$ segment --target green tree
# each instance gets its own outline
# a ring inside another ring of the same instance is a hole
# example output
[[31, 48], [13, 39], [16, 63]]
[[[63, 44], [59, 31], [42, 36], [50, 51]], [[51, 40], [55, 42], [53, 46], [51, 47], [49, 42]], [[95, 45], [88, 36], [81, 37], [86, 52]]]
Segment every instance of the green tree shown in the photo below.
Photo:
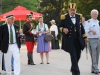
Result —
[[2, 0], [0, 0], [0, 14], [2, 14]]
[[[4, 0], [0, 0], [0, 2], [2, 1], [2, 12], [0, 11], [2, 13], [5, 13], [10, 11], [14, 9], [15, 7], [21, 5], [19, 6], [23, 6], [30, 10], [34, 11], [38, 11], [38, 7], [40, 7], [40, 4], [35, 0]], [[34, 24], [37, 25], [37, 23], [38, 22], [34, 21]], [[21, 21], [22, 26], [24, 23], [24, 21]], [[1, 26], [3, 22], [0, 22], [0, 24]], [[19, 24], [19, 22], [15, 22], [18, 24]], [[0, 8], [1, 8], [1, 7], [0, 6]], [[1, 4], [1, 3], [0, 3], [0, 4]]]
[[37, 11], [39, 6], [39, 3], [35, 0], [2, 0], [2, 5], [3, 3], [2, 9], [3, 7], [3, 13], [7, 12], [11, 10], [13, 10], [13, 8], [16, 8], [14, 7], [21, 5], [19, 6], [23, 6], [30, 10], [35, 11]]
[[[92, 9], [97, 9], [100, 13], [100, 1], [94, 0], [78, 0], [76, 1], [77, 5], [77, 11], [83, 14], [83, 16], [89, 19], [90, 17], [90, 13]], [[100, 18], [99, 19], [100, 21]]]
[[44, 22], [48, 24], [50, 27], [50, 25], [49, 21], [53, 19], [56, 20], [57, 25], [58, 24], [60, 20], [60, 15], [66, 13], [67, 13], [67, 9], [66, 11], [68, 4], [68, 2], [71, 0], [38, 0], [40, 3], [41, 9], [40, 7], [39, 12], [43, 13], [44, 15]]

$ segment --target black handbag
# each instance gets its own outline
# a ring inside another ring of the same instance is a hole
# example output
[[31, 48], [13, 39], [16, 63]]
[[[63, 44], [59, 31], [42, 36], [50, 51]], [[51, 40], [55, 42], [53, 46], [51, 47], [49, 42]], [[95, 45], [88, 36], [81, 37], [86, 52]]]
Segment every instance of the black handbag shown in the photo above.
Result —
[[45, 38], [44, 36], [44, 41], [46, 42], [50, 41], [54, 38], [52, 34], [46, 34]]

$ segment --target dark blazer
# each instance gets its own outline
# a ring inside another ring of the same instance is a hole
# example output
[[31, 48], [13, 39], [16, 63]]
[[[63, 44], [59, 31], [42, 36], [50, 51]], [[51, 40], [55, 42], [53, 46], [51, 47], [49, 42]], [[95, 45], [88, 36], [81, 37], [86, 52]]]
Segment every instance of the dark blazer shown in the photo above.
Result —
[[[65, 14], [65, 19], [61, 20], [61, 21], [58, 27], [59, 28], [64, 27], [62, 28], [67, 28], [69, 30], [68, 34], [66, 34], [62, 32], [62, 49], [66, 51], [67, 52], [71, 52], [73, 47], [75, 37], [74, 24], [73, 24], [69, 15], [68, 13], [66, 16]], [[79, 41], [80, 46], [80, 50], [83, 50], [85, 46], [84, 38], [81, 36], [86, 33], [85, 32], [85, 31], [82, 24], [80, 24], [80, 19], [79, 15], [75, 14], [76, 22], [75, 26], [76, 25], [77, 34], [77, 38]]]
[[[7, 53], [9, 44], [9, 33], [7, 24], [2, 25], [0, 28], [1, 28], [0, 32], [1, 30], [0, 34], [1, 32], [0, 36], [1, 44], [1, 50], [3, 53]], [[20, 42], [19, 38], [18, 31], [17, 31], [19, 27], [18, 26], [14, 24], [15, 32], [16, 38], [16, 42], [18, 46], [19, 49], [20, 47]]]
[[[1, 49], [1, 37], [0, 39], [0, 51]], [[0, 35], [1, 33], [1, 25], [0, 27]]]
[[23, 32], [25, 36], [25, 41], [28, 42], [34, 42], [34, 37], [32, 33], [31, 35], [31, 30], [33, 29], [30, 24], [31, 23], [26, 22], [23, 27]]

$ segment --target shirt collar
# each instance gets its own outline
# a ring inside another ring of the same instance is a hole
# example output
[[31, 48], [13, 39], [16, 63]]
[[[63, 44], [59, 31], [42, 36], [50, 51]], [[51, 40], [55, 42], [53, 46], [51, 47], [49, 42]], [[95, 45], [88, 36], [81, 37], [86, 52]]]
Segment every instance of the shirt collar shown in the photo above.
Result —
[[32, 22], [29, 21], [25, 21], [29, 24]]
[[76, 17], [74, 16], [76, 15], [72, 16], [71, 16], [69, 13], [70, 17]]
[[8, 23], [6, 24], [10, 27], [11, 26], [13, 27], [13, 23], [12, 25], [10, 25]]
[[[40, 26], [40, 22], [38, 25]], [[44, 27], [44, 22], [43, 25]]]
[[95, 22], [99, 22], [97, 18], [95, 21], [92, 17], [91, 20]]

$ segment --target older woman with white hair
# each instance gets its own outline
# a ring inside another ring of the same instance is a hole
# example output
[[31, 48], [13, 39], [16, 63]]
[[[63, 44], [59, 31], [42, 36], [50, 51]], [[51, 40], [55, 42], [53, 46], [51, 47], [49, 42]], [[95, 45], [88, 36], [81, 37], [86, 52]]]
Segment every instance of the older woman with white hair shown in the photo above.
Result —
[[85, 27], [86, 33], [88, 34], [88, 38], [89, 42], [88, 40], [89, 45], [89, 49], [92, 61], [91, 72], [92, 73], [98, 74], [99, 73], [98, 64], [99, 59], [99, 55], [100, 51], [99, 53], [100, 49], [100, 40], [99, 42], [100, 36], [100, 28], [98, 18], [97, 20], [98, 14], [98, 10], [94, 9], [91, 11], [91, 19], [90, 19]]
[[54, 38], [51, 42], [51, 45], [52, 49], [59, 49], [59, 42], [57, 37], [58, 35], [58, 29], [56, 25], [55, 20], [52, 20], [50, 21], [51, 25], [50, 30], [51, 34], [55, 37]]

